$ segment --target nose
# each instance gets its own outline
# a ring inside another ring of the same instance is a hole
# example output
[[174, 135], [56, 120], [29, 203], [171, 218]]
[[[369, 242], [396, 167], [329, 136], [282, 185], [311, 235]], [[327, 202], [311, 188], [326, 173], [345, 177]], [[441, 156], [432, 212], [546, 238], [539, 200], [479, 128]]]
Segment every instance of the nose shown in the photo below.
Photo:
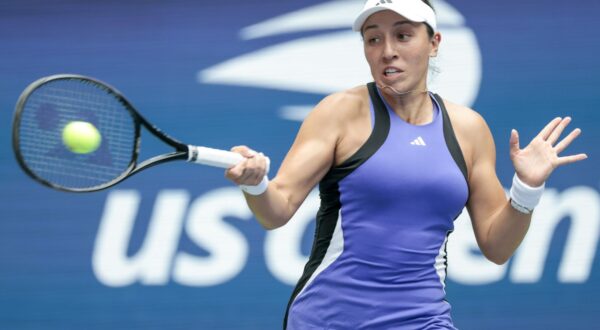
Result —
[[398, 54], [396, 49], [394, 45], [390, 40], [386, 40], [384, 44], [383, 53], [383, 59], [386, 61], [390, 61], [397, 58]]

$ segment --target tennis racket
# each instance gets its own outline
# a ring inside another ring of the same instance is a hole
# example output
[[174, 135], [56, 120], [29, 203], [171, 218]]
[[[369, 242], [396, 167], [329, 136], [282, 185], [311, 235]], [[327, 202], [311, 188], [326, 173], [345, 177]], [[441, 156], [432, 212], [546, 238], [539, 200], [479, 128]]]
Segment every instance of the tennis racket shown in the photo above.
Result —
[[[61, 74], [42, 78], [29, 85], [22, 93], [17, 103], [13, 121], [13, 149], [17, 160], [21, 167], [30, 177], [47, 186], [58, 190], [74, 192], [91, 192], [108, 188], [143, 170], [159, 164], [177, 160], [185, 160], [189, 162], [223, 168], [230, 168], [245, 159], [239, 154], [227, 151], [185, 144], [169, 136], [142, 117], [121, 93], [109, 85], [96, 79], [79, 75]], [[65, 143], [63, 135], [66, 126], [73, 122], [84, 122], [92, 125], [101, 138], [99, 146], [95, 147], [93, 152], [82, 153], [72, 152]], [[172, 152], [163, 154], [138, 162], [140, 148], [142, 127], [172, 148]]]

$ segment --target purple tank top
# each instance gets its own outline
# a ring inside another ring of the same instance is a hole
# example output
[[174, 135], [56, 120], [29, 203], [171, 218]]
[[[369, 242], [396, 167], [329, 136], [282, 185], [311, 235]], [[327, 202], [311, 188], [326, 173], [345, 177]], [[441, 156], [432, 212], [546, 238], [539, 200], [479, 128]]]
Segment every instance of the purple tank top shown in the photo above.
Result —
[[446, 245], [448, 236], [453, 229], [453, 222], [463, 210], [468, 197], [466, 165], [442, 100], [439, 96], [431, 94], [434, 105], [434, 119], [426, 125], [416, 126], [403, 121], [385, 103], [374, 84], [370, 82], [369, 87], [374, 121], [373, 130], [369, 138], [356, 154], [339, 166], [332, 168], [320, 183], [321, 205], [318, 213], [315, 239], [309, 260], [288, 305], [284, 327], [290, 330], [324, 329], [455, 329], [450, 314], [450, 306], [445, 299], [444, 283], [446, 274]]

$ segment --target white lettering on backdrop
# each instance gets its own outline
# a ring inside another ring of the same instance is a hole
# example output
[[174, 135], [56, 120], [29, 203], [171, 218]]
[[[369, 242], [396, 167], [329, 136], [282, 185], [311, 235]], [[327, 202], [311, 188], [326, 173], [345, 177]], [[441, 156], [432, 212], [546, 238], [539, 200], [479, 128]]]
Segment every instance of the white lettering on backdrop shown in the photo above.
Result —
[[[108, 195], [92, 257], [93, 271], [98, 280], [106, 286], [121, 287], [139, 283], [146, 285], [165, 285], [170, 281], [189, 286], [216, 286], [235, 278], [242, 270], [248, 261], [249, 243], [245, 236], [231, 223], [225, 221], [226, 217], [246, 221], [254, 219], [240, 192], [235, 186], [208, 191], [190, 203], [189, 193], [184, 190], [163, 190], [158, 193], [143, 242], [135, 255], [128, 256], [128, 250], [141, 199], [139, 192], [132, 190], [115, 190]], [[508, 278], [512, 283], [534, 283], [540, 281], [555, 231], [561, 221], [569, 219], [569, 228], [557, 276], [559, 283], [585, 283], [589, 278], [598, 246], [600, 230], [600, 197], [596, 190], [582, 186], [570, 188], [560, 193], [554, 189], [548, 189], [536, 210], [528, 234], [510, 263], [499, 266], [488, 261], [479, 253], [467, 212], [463, 213], [455, 223], [455, 231], [450, 237], [448, 245], [449, 270], [448, 279], [466, 285], [485, 285]], [[318, 194], [313, 191], [288, 225], [267, 233], [264, 242], [264, 258], [267, 268], [276, 279], [292, 286], [300, 275], [308, 256], [303, 254], [301, 248], [302, 237], [315, 216], [319, 201]], [[177, 250], [182, 233], [209, 254], [200, 256]]]

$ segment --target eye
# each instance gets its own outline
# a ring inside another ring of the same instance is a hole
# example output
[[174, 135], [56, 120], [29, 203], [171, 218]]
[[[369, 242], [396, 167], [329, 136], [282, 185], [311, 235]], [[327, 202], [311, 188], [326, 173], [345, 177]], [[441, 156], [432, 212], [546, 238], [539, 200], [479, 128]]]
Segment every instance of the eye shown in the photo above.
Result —
[[410, 37], [410, 35], [405, 33], [397, 33], [397, 35], [396, 36], [398, 40], [403, 41], [408, 40]]
[[366, 40], [366, 41], [369, 45], [373, 45], [378, 43], [380, 42], [380, 38], [378, 37], [368, 37]]

